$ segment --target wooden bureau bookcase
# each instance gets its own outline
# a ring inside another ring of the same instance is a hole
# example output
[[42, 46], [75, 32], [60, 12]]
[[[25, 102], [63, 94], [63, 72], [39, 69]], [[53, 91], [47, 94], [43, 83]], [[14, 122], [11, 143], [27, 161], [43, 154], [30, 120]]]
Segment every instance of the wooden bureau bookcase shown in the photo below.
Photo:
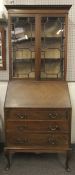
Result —
[[24, 152], [47, 153], [66, 153], [66, 162], [65, 166], [68, 171], [68, 167], [69, 153], [71, 149], [71, 106], [70, 99], [67, 82], [66, 83], [67, 51], [67, 41], [68, 15], [68, 11], [71, 6], [39, 6], [5, 5], [8, 10], [9, 20], [9, 74], [10, 80], [8, 84], [4, 108], [5, 122], [5, 154], [7, 158], [8, 162], [8, 167], [10, 167], [10, 155], [16, 152]]

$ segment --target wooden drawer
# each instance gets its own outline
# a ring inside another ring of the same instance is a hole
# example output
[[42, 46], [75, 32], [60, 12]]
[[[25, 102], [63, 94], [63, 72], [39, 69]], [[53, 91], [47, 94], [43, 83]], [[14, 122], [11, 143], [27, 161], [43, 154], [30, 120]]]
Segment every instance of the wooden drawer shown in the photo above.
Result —
[[68, 119], [67, 112], [66, 110], [62, 110], [58, 109], [60, 110], [54, 110], [56, 109], [51, 110], [47, 109], [49, 110], [43, 110], [45, 109], [39, 110], [41, 109], [37, 110], [33, 109], [34, 110], [19, 109], [10, 109], [4, 113], [6, 114], [6, 119], [11, 120], [64, 120]]
[[31, 133], [27, 134], [29, 133], [25, 134], [27, 133], [21, 134], [23, 133], [17, 134], [19, 133], [15, 134], [12, 132], [7, 132], [6, 137], [7, 146], [43, 146], [41, 147], [46, 146], [51, 146], [55, 147], [62, 146], [60, 147], [67, 146], [68, 146], [68, 135], [66, 134], [53, 134], [39, 133], [41, 134], [35, 133]]
[[36, 132], [34, 131], [45, 131], [49, 132], [47, 131], [54, 132], [68, 132], [68, 122], [66, 121], [49, 121], [51, 120], [47, 121], [49, 120], [45, 121], [46, 120], [42, 121], [44, 120], [36, 121], [38, 120], [33, 121], [29, 121], [25, 120], [27, 121], [23, 120], [25, 121], [7, 121], [6, 124], [6, 129], [10, 131], [14, 131], [14, 133], [17, 132], [21, 132], [32, 131]]

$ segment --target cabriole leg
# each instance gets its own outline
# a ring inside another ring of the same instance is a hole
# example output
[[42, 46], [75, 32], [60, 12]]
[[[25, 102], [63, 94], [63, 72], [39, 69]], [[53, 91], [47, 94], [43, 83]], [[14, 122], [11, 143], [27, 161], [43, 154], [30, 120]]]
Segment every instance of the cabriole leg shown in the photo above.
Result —
[[5, 150], [5, 156], [7, 160], [7, 164], [5, 169], [8, 170], [10, 167], [10, 161], [11, 163], [10, 158], [10, 152], [7, 150]]
[[69, 162], [71, 157], [71, 151], [70, 150], [66, 152], [66, 159], [65, 168], [67, 172], [70, 172], [71, 170], [69, 166]]

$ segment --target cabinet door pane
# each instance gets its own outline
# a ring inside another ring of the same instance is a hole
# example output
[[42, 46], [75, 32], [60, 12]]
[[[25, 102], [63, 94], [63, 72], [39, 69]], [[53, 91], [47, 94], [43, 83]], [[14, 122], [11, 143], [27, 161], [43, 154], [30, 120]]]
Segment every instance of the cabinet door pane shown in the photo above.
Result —
[[11, 33], [12, 41], [12, 64], [13, 62], [12, 67], [12, 76], [15, 78], [35, 78], [35, 69], [34, 71], [35, 65], [35, 18], [33, 17], [12, 17]]
[[64, 32], [65, 28], [64, 17], [42, 17], [41, 20], [41, 26], [42, 30], [41, 35], [41, 78], [52, 78], [63, 79], [64, 75], [64, 44], [65, 34], [65, 30]]
[[0, 31], [0, 67], [2, 67], [2, 36]]

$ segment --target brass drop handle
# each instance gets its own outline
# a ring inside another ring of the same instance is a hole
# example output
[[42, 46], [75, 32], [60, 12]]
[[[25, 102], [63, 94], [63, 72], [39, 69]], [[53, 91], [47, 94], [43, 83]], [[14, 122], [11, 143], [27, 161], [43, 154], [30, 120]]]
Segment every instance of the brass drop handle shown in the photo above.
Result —
[[54, 145], [55, 145], [55, 140], [53, 138], [49, 138], [48, 140], [49, 144]]
[[49, 113], [48, 116], [49, 118], [54, 119], [57, 117], [57, 114], [55, 114]]
[[59, 129], [58, 125], [54, 126], [53, 128], [53, 126], [49, 126], [48, 129], [52, 131], [55, 131]]
[[17, 118], [20, 119], [27, 119], [27, 115], [17, 115]]

